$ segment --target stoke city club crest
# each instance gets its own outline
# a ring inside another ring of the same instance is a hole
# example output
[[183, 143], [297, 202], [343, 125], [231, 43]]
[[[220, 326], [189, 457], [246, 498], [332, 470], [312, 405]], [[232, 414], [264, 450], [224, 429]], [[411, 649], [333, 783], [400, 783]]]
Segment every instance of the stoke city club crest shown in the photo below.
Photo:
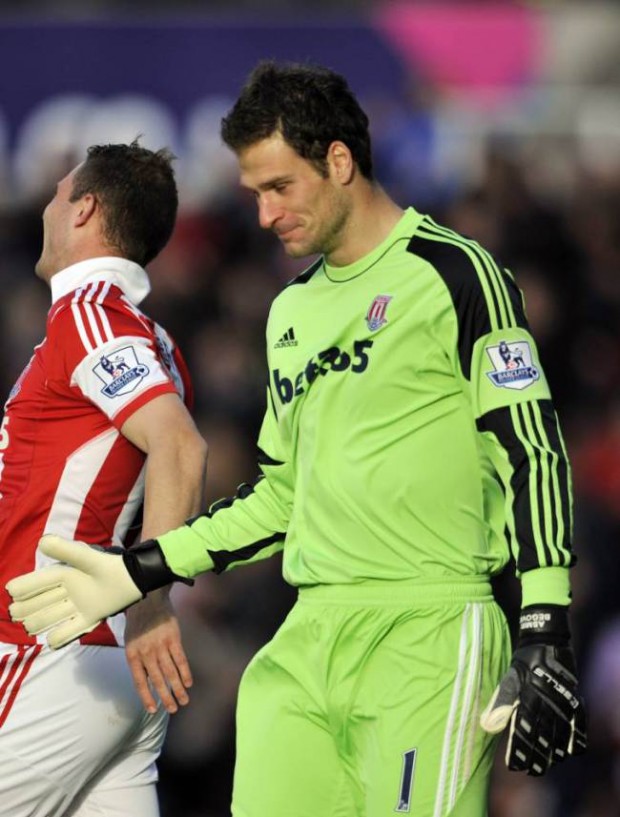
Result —
[[373, 332], [377, 330], [387, 323], [387, 319], [385, 316], [388, 304], [392, 300], [392, 296], [386, 295], [377, 295], [372, 302], [366, 315], [366, 322], [369, 330]]

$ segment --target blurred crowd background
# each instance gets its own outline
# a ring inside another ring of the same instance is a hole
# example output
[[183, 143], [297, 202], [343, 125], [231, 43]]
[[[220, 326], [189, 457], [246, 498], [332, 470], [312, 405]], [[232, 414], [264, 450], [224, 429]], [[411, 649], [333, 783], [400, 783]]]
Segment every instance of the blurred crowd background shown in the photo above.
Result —
[[[371, 118], [377, 177], [401, 205], [411, 204], [481, 242], [512, 270], [525, 293], [528, 314], [559, 413], [573, 467], [577, 565], [574, 572], [573, 632], [590, 713], [591, 750], [584, 759], [570, 760], [541, 781], [505, 772], [498, 752], [489, 817], [617, 817], [620, 813], [620, 86], [620, 5], [596, 3], [339, 3], [264, 1], [259, 12], [252, 4], [176, 3], [174, 19], [166, 2], [5, 2], [0, 13], [0, 389], [5, 396], [43, 334], [50, 293], [32, 274], [41, 246], [41, 214], [57, 180], [82, 159], [87, 144], [131, 140], [139, 133], [146, 146], [174, 148], [182, 205], [172, 243], [149, 268], [154, 289], [143, 307], [175, 336], [189, 363], [196, 387], [196, 420], [210, 446], [206, 503], [228, 494], [256, 475], [255, 442], [264, 407], [266, 376], [263, 332], [270, 301], [304, 263], [287, 259], [275, 238], [258, 230], [254, 201], [238, 189], [235, 162], [218, 141], [219, 122], [256, 58], [268, 57], [321, 62], [346, 74]], [[238, 679], [250, 657], [271, 636], [293, 602], [294, 592], [281, 581], [278, 557], [219, 577], [202, 576], [193, 588], [174, 589], [195, 679], [190, 706], [173, 717], [160, 769], [162, 817], [225, 817], [228, 813], [234, 751], [234, 709]], [[514, 626], [520, 586], [509, 572], [497, 582], [497, 593]]]

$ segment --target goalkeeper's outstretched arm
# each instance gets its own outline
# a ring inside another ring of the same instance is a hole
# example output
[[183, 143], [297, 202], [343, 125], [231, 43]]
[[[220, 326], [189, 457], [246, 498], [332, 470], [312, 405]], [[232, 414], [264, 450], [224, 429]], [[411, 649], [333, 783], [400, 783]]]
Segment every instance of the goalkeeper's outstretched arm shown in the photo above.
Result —
[[130, 550], [94, 548], [81, 542], [70, 541], [48, 534], [40, 540], [40, 551], [62, 563], [20, 576], [8, 582], [6, 588], [13, 599], [9, 611], [13, 620], [22, 622], [29, 635], [46, 633], [49, 646], [56, 649], [94, 629], [102, 620], [131, 606], [151, 591], [185, 579], [173, 573], [167, 566], [163, 552], [156, 540], [148, 540]]

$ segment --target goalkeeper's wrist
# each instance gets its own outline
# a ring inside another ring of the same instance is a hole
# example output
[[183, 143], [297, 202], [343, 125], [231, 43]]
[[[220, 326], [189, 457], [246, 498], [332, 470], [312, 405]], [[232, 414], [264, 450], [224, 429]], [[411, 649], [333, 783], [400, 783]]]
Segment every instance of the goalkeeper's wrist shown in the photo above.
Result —
[[568, 610], [566, 606], [550, 604], [529, 605], [522, 609], [520, 614], [518, 640], [517, 647], [539, 644], [565, 646], [570, 642], [570, 630], [568, 616]]
[[134, 547], [125, 551], [122, 555], [125, 566], [132, 580], [144, 597], [148, 593], [177, 581], [193, 584], [193, 581], [185, 579], [172, 572], [167, 564], [162, 550], [156, 539], [146, 540]]

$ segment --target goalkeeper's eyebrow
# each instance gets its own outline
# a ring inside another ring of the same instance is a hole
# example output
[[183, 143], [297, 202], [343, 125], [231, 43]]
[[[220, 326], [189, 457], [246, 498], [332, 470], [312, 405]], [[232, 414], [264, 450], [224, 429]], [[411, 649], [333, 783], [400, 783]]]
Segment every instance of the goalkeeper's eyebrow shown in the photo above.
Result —
[[284, 174], [270, 178], [256, 185], [251, 185], [245, 182], [241, 178], [241, 186], [255, 195], [272, 190], [284, 187], [293, 181], [293, 177], [289, 174]]

